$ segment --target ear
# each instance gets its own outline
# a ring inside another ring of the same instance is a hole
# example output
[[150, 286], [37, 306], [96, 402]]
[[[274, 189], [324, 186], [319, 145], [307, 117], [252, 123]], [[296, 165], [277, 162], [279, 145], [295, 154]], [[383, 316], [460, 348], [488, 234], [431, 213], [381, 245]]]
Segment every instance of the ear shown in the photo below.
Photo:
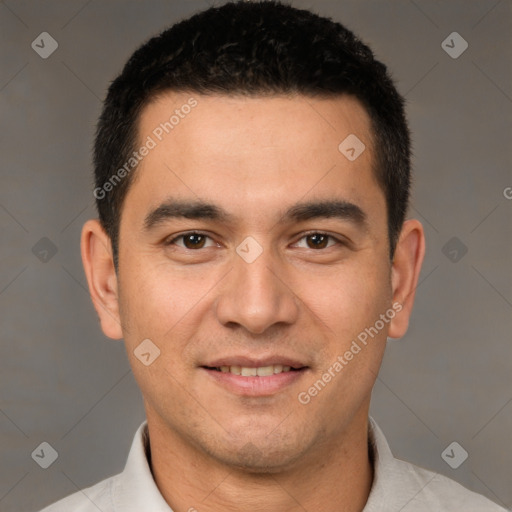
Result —
[[398, 303], [402, 306], [402, 310], [397, 309], [397, 313], [390, 323], [388, 336], [392, 338], [399, 338], [405, 335], [409, 324], [409, 320], [413, 306], [417, 284], [420, 273], [425, 251], [425, 240], [423, 226], [417, 219], [412, 219], [404, 222], [396, 248], [392, 264], [391, 275], [393, 298], [393, 304]]
[[92, 301], [99, 317], [103, 334], [113, 339], [119, 339], [123, 337], [119, 313], [118, 290], [118, 284], [113, 259], [111, 240], [97, 219], [86, 221], [82, 229], [81, 242], [81, 255]]

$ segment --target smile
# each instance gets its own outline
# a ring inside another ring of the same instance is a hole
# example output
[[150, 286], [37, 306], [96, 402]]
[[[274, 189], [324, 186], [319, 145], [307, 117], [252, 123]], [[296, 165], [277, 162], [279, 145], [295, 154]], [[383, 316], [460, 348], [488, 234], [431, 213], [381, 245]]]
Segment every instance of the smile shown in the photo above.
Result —
[[248, 367], [235, 365], [229, 366], [223, 366], [212, 368], [207, 368], [225, 373], [229, 373], [244, 377], [252, 377], [256, 376], [261, 377], [269, 376], [285, 372], [296, 371], [299, 370], [289, 366], [278, 364], [274, 365], [257, 367]]
[[293, 385], [298, 385], [298, 381], [303, 379], [310, 368], [306, 367], [294, 368], [287, 365], [276, 364], [256, 367], [249, 367], [236, 365], [212, 367], [204, 366], [202, 368], [211, 382], [219, 386], [230, 393], [235, 395], [249, 397], [268, 397], [283, 391]]

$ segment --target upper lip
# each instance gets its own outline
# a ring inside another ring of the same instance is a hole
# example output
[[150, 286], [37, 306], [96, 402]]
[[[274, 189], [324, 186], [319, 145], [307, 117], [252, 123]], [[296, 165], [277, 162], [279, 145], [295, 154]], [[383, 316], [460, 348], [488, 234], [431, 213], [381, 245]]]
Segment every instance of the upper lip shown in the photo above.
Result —
[[223, 357], [209, 362], [202, 366], [210, 367], [214, 368], [224, 366], [237, 366], [253, 368], [277, 365], [289, 366], [298, 369], [308, 366], [298, 360], [293, 358], [277, 355], [260, 358], [253, 358], [245, 356], [235, 356]]

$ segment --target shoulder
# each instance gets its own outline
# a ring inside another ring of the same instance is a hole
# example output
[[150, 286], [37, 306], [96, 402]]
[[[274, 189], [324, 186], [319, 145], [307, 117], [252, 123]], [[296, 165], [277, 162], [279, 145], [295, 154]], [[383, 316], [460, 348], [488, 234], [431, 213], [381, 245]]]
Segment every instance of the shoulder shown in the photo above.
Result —
[[426, 469], [395, 458], [395, 462], [398, 472], [408, 480], [411, 488], [417, 489], [417, 492], [404, 507], [402, 512], [425, 512], [429, 511], [444, 512], [455, 512], [461, 510], [465, 512], [506, 512], [506, 510], [483, 496], [471, 491], [460, 484], [447, 477]]
[[90, 487], [83, 489], [60, 500], [48, 506], [39, 512], [98, 512], [99, 509], [103, 512], [113, 512], [114, 508], [112, 496], [112, 489], [116, 482], [118, 475], [107, 478]]
[[394, 457], [382, 431], [374, 420], [370, 416], [369, 427], [369, 451], [374, 467], [374, 478], [369, 498], [364, 512], [387, 512], [391, 510], [399, 510], [403, 512], [458, 512], [462, 510], [466, 512], [507, 512], [506, 510], [485, 497], [469, 490], [460, 484], [443, 475]]

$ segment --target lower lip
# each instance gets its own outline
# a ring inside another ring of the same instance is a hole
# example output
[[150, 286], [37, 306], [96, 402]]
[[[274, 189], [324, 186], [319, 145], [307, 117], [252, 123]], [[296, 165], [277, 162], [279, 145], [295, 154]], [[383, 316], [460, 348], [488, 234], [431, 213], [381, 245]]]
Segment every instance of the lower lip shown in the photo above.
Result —
[[246, 377], [226, 372], [208, 369], [203, 367], [202, 369], [208, 373], [216, 382], [232, 393], [245, 396], [270, 396], [282, 390], [302, 378], [307, 368], [295, 371], [284, 372], [267, 376], [252, 376]]

